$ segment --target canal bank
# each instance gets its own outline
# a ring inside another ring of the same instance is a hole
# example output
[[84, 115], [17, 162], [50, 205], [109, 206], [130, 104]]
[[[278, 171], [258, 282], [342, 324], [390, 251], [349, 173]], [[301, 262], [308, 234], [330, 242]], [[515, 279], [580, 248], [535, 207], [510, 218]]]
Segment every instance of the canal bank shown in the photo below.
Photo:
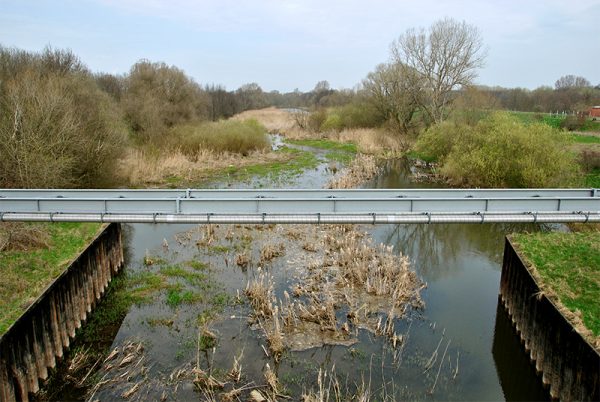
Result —
[[123, 256], [120, 224], [111, 224], [105, 226], [91, 242], [43, 292], [9, 328], [0, 339], [0, 397], [1, 401], [28, 400], [30, 395], [39, 391], [40, 382], [48, 378], [49, 372], [63, 357], [78, 330], [86, 320], [102, 296], [111, 279], [123, 266]]
[[[129, 233], [125, 242], [128, 249], [127, 270], [136, 280], [134, 291], [143, 292], [148, 297], [130, 307], [113, 341], [111, 357], [94, 376], [99, 380], [91, 391], [95, 398], [116, 400], [148, 398], [189, 399], [206, 396], [197, 385], [199, 381], [214, 380], [211, 384], [232, 383], [229, 373], [238, 365], [241, 373], [237, 387], [245, 391], [266, 386], [264, 374], [270, 371], [276, 375], [282, 392], [295, 398], [311, 390], [325, 372], [347, 386], [346, 392], [351, 395], [367, 388], [371, 398], [406, 399], [497, 399], [510, 398], [536, 400], [548, 397], [536, 376], [508, 376], [521, 363], [525, 374], [530, 363], [516, 359], [508, 365], [499, 364], [492, 345], [506, 343], [507, 331], [498, 331], [498, 285], [500, 278], [503, 239], [507, 232], [546, 230], [550, 228], [530, 225], [389, 225], [364, 228], [376, 243], [392, 246], [395, 254], [408, 256], [412, 267], [427, 286], [422, 292], [424, 308], [413, 310], [403, 319], [392, 318], [397, 335], [402, 335], [402, 348], [396, 349], [383, 337], [361, 328], [356, 329], [351, 345], [325, 343], [301, 350], [287, 350], [277, 362], [268, 354], [269, 344], [260, 326], [247, 323], [251, 312], [244, 296], [247, 285], [254, 279], [271, 275], [277, 297], [285, 301], [284, 288], [299, 282], [296, 252], [314, 253], [321, 251], [304, 231], [289, 227], [240, 225], [214, 226], [136, 224], [127, 226]], [[375, 188], [415, 187], [410, 181], [410, 165], [399, 159], [385, 164], [380, 175], [366, 185]], [[286, 185], [298, 188], [309, 179], [312, 187], [322, 186], [331, 176], [328, 164], [322, 164]], [[279, 245], [284, 237], [286, 243], [282, 254]], [[246, 265], [240, 255], [252, 256]], [[336, 315], [345, 316], [346, 311], [340, 310]], [[78, 393], [83, 400], [85, 389]]]
[[[169, 288], [161, 289], [148, 301], [131, 307], [116, 335], [111, 349], [119, 352], [98, 374], [104, 383], [93, 390], [95, 399], [146, 398], [190, 399], [206, 396], [198, 386], [196, 380], [240, 388], [247, 394], [255, 387], [266, 387], [265, 375], [268, 366], [276, 375], [282, 391], [295, 398], [309, 392], [324, 373], [340, 382], [349, 396], [367, 388], [372, 399], [385, 398], [398, 400], [427, 398], [444, 399], [499, 400], [509, 396], [529, 400], [547, 399], [548, 395], [535, 375], [509, 378], [506, 374], [522, 363], [524, 373], [530, 367], [528, 361], [499, 365], [492, 352], [493, 344], [513, 334], [495, 330], [504, 235], [511, 232], [550, 230], [540, 225], [403, 225], [364, 226], [374, 243], [393, 247], [394, 253], [408, 256], [412, 267], [427, 286], [421, 293], [425, 307], [393, 321], [397, 334], [402, 335], [403, 347], [396, 349], [383, 337], [359, 328], [351, 345], [327, 344], [306, 349], [285, 351], [277, 363], [269, 353], [269, 344], [260, 326], [247, 323], [251, 312], [244, 295], [248, 282], [272, 275], [276, 296], [285, 301], [284, 288], [299, 282], [295, 250], [314, 249], [309, 236], [286, 226], [265, 227], [223, 225], [219, 227], [131, 224], [127, 244], [130, 253], [127, 265], [129, 273], [157, 281], [167, 276]], [[412, 183], [411, 164], [404, 160], [384, 162], [381, 173], [364, 187], [377, 188], [428, 187], [431, 185]], [[327, 163], [283, 185], [290, 188], [323, 186], [332, 175]], [[119, 379], [129, 368], [128, 364], [118, 369], [118, 362], [128, 356], [125, 352], [141, 341], [144, 350], [135, 356], [132, 365], [139, 363], [128, 383]], [[259, 264], [261, 251], [269, 245], [279, 246], [280, 235], [295, 246], [285, 245], [284, 253], [265, 264]], [[228, 373], [241, 366], [240, 383], [233, 383]], [[237, 257], [245, 251], [251, 258], [247, 266]], [[194, 297], [201, 288], [210, 290], [202, 300]]]
[[[547, 267], [539, 256], [544, 253], [543, 249], [529, 249], [523, 246], [529, 236], [525, 235], [516, 237], [526, 251], [519, 252], [509, 237], [506, 241], [500, 287], [500, 301], [507, 312], [514, 328], [520, 338], [525, 353], [530, 358], [552, 398], [563, 400], [600, 400], [600, 353], [597, 344], [597, 336], [587, 327], [593, 327], [598, 307], [598, 260], [593, 255], [600, 256], [597, 245], [599, 236], [593, 235], [596, 250], [587, 250], [590, 258], [582, 257], [593, 265], [578, 265], [575, 258], [552, 262], [555, 267]], [[581, 276], [575, 279], [577, 284], [571, 290], [566, 283], [567, 278], [553, 281], [548, 276], [559, 277], [562, 271], [567, 276]], [[558, 248], [558, 254], [567, 255], [573, 252], [572, 247], [564, 246]], [[561, 237], [573, 237], [579, 234], [561, 234]], [[569, 307], [565, 305], [577, 304], [581, 309]], [[586, 323], [580, 317], [592, 316]], [[585, 300], [585, 292], [590, 292], [589, 301]], [[586, 278], [591, 289], [586, 288]], [[533, 264], [532, 260], [538, 260], [539, 264]], [[581, 249], [582, 244], [578, 244], [576, 248]]]

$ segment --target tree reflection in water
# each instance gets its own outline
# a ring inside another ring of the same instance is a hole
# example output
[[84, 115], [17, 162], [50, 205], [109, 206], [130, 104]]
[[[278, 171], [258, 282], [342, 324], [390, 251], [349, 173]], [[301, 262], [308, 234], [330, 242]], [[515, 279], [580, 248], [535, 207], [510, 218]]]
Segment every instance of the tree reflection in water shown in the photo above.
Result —
[[525, 231], [529, 232], [548, 231], [551, 225], [519, 224], [495, 224], [434, 224], [430, 225], [420, 224], [398, 225], [389, 225], [375, 229], [374, 234], [379, 241], [390, 245], [394, 245], [395, 249], [410, 257], [412, 262], [421, 274], [431, 279], [437, 279], [451, 275], [456, 268], [458, 259], [470, 255], [482, 255], [497, 264], [497, 269], [500, 270], [501, 266], [505, 236], [512, 233]]

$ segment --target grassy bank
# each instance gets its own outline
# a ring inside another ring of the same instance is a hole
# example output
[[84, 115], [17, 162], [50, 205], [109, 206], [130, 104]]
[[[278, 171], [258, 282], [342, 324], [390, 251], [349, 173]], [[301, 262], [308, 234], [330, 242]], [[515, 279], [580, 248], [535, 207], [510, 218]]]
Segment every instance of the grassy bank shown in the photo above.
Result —
[[[0, 282], [0, 334], [4, 333], [9, 327], [59, 274], [63, 271], [71, 260], [86, 247], [88, 243], [99, 231], [100, 225], [92, 223], [64, 223], [42, 224], [30, 224], [12, 225], [4, 224], [0, 227], [1, 237], [8, 239], [17, 236], [22, 238], [0, 253], [0, 274], [2, 278]], [[30, 242], [25, 242], [25, 237], [32, 237]]]
[[556, 297], [574, 316], [576, 321], [580, 320], [596, 339], [600, 341], [600, 232], [576, 233], [554, 233], [516, 234], [511, 236], [521, 253], [534, 268], [542, 282], [541, 286], [544, 292], [550, 297]]

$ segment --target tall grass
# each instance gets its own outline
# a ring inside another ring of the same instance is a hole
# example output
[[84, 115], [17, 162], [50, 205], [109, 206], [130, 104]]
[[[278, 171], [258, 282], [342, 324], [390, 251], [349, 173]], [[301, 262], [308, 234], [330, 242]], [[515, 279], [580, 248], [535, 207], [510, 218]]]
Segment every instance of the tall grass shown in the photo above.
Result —
[[227, 120], [215, 122], [207, 122], [199, 124], [188, 124], [174, 127], [168, 134], [168, 142], [170, 146], [179, 148], [184, 153], [189, 156], [198, 154], [202, 150], [208, 150], [219, 153], [224, 152], [237, 153], [246, 156], [251, 152], [257, 150], [264, 150], [269, 148], [270, 144], [265, 127], [253, 119], [243, 121]]

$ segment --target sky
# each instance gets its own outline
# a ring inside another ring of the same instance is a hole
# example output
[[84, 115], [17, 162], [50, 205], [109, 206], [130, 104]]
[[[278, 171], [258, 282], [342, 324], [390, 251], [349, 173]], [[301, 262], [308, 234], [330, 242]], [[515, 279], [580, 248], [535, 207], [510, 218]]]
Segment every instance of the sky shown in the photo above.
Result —
[[480, 30], [488, 54], [475, 83], [492, 86], [535, 88], [543, 85], [552, 86], [559, 77], [569, 74], [583, 76], [595, 85], [600, 84], [600, 0], [442, 0], [75, 0], [0, 0], [0, 45], [34, 51], [42, 50], [46, 46], [72, 50], [92, 71], [123, 74], [138, 60], [160, 61], [179, 67], [200, 84], [221, 84], [231, 91], [246, 83], [256, 82], [266, 91], [309, 91], [318, 81], [327, 80], [333, 88], [352, 88], [380, 63], [390, 61], [390, 44], [409, 28], [428, 28], [436, 20], [448, 17], [474, 25]]

